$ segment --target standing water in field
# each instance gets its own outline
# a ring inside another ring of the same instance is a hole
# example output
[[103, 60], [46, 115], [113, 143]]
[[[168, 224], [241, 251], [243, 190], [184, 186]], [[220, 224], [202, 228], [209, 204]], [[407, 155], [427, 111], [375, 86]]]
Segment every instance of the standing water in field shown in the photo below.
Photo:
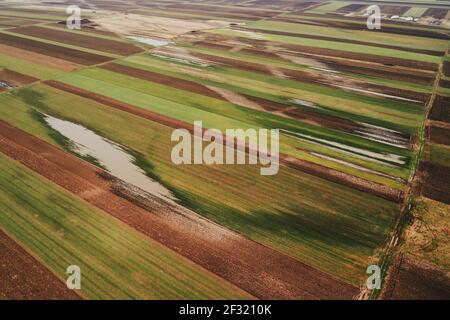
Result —
[[127, 38], [141, 43], [155, 47], [165, 46], [171, 43], [170, 42], [170, 41], [152, 38], [140, 36], [129, 36]]
[[175, 199], [174, 195], [167, 189], [157, 182], [148, 177], [142, 169], [135, 165], [135, 158], [124, 150], [122, 147], [111, 141], [98, 135], [92, 131], [80, 125], [53, 117], [48, 115], [44, 115], [45, 120], [49, 126], [70, 140], [73, 144], [73, 151], [82, 156], [90, 156], [94, 158], [109, 172], [114, 176], [159, 198], [173, 203]]

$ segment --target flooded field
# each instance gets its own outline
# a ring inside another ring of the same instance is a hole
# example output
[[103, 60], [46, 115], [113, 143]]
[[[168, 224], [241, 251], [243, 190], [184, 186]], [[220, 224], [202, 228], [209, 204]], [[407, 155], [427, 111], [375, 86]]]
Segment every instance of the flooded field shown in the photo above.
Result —
[[166, 45], [170, 44], [170, 42], [166, 40], [164, 40], [153, 38], [138, 36], [129, 36], [128, 39], [136, 41], [140, 43], [141, 43], [155, 47], [165, 46]]
[[147, 176], [144, 171], [135, 164], [136, 159], [120, 146], [113, 142], [96, 134], [92, 131], [78, 124], [63, 120], [47, 115], [45, 115], [45, 120], [49, 126], [71, 141], [73, 145], [73, 151], [82, 156], [89, 156], [95, 158], [98, 162], [101, 165], [114, 176], [151, 194], [167, 201], [173, 202], [175, 198], [171, 192], [160, 184]]

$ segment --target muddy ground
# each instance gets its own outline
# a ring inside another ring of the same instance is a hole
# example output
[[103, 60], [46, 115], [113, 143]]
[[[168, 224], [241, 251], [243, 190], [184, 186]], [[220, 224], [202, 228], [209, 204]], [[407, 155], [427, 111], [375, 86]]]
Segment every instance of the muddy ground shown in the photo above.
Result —
[[264, 299], [350, 299], [359, 292], [358, 288], [308, 266], [294, 259], [261, 245], [207, 220], [186, 209], [169, 205], [149, 196], [145, 209], [140, 200], [136, 199], [132, 201], [124, 195], [117, 195], [117, 186], [113, 180], [102, 178], [106, 173], [90, 164], [6, 123], [0, 121], [0, 151], [69, 191], [141, 232], [255, 296]]
[[446, 77], [450, 77], [450, 61], [445, 61], [443, 65], [443, 72]]
[[427, 162], [422, 162], [420, 168], [423, 175], [423, 182], [421, 188], [421, 194], [424, 196], [434, 200], [448, 204], [450, 204], [450, 168], [435, 164]]
[[433, 106], [430, 112], [429, 119], [434, 120], [450, 123], [450, 97], [441, 96], [437, 95], [435, 100], [433, 104]]
[[434, 123], [426, 128], [429, 136], [432, 143], [441, 144], [445, 145], [450, 146], [450, 125], [446, 127], [444, 126], [439, 126], [438, 123]]
[[58, 278], [49, 270], [27, 252], [16, 242], [7, 235], [0, 229], [0, 300], [77, 300], [82, 298], [73, 290], [69, 290], [64, 282]]
[[399, 254], [395, 259], [383, 292], [380, 298], [384, 300], [446, 300], [450, 299], [450, 274], [433, 266], [420, 261], [411, 256]]
[[446, 80], [442, 79], [439, 82], [439, 86], [443, 88], [450, 88], [450, 80]]

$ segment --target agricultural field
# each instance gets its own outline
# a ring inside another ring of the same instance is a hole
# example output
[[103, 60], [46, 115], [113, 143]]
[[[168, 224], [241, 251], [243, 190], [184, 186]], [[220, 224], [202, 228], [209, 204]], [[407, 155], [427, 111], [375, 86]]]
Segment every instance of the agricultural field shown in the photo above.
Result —
[[[409, 299], [450, 298], [448, 241], [450, 178], [450, 5], [440, 1], [302, 1], [298, 0], [170, 1], [46, 1], [0, 1], [0, 262], [0, 299], [203, 299]], [[263, 161], [251, 163], [252, 157], [264, 154], [250, 138], [237, 147], [247, 162], [241, 164], [197, 163], [195, 150], [183, 153], [196, 164], [175, 164], [174, 155], [176, 129], [194, 135], [193, 146], [211, 150], [211, 141], [217, 158], [233, 148], [235, 140], [226, 133], [230, 129], [257, 130], [279, 166], [274, 175], [262, 175]], [[382, 14], [381, 30], [367, 30], [367, 6], [378, 3]], [[81, 6], [80, 29], [70, 29], [66, 24], [68, 4]], [[383, 287], [376, 289], [366, 287], [369, 265], [380, 266]], [[81, 287], [73, 290], [66, 286], [68, 266], [77, 266], [82, 273]], [[213, 139], [197, 138], [199, 120], [205, 132], [221, 132]], [[265, 134], [264, 129], [279, 131], [279, 142]], [[430, 287], [427, 279], [440, 280]], [[38, 288], [45, 281], [45, 291]]]

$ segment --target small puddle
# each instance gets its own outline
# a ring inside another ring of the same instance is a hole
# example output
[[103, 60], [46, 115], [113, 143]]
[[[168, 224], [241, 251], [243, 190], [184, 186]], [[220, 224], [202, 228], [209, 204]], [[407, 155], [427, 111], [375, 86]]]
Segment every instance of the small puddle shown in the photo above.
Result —
[[159, 183], [153, 180], [146, 175], [144, 171], [135, 164], [136, 159], [117, 144], [109, 140], [98, 135], [92, 131], [80, 125], [44, 114], [44, 119], [49, 126], [70, 140], [74, 144], [73, 151], [82, 156], [90, 156], [96, 159], [110, 174], [155, 196], [169, 202], [174, 203], [175, 198], [173, 194]]
[[13, 89], [13, 86], [12, 86], [7, 83], [3, 81], [0, 81], [0, 88], [6, 89], [8, 90]]
[[312, 102], [306, 101], [307, 100], [295, 99], [291, 99], [290, 101], [295, 104], [300, 106], [309, 107], [307, 108], [322, 109], [319, 106]]
[[170, 45], [170, 41], [159, 39], [152, 38], [140, 36], [130, 36], [126, 38], [139, 42], [140, 43], [141, 43], [155, 47], [159, 47], [168, 45], [169, 43]]

